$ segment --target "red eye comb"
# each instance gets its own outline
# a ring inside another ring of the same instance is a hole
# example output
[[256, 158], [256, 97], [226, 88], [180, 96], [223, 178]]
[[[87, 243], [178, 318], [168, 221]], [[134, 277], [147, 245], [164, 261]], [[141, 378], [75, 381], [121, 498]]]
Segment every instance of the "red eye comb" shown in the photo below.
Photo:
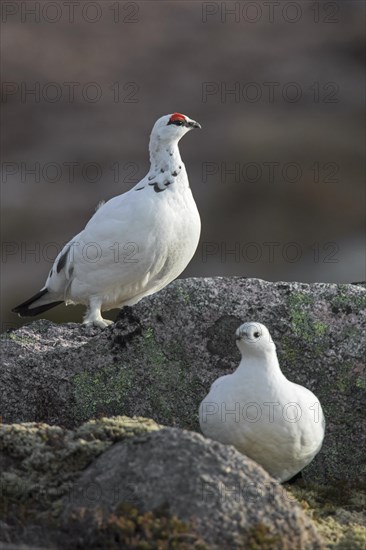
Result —
[[186, 121], [186, 117], [183, 115], [177, 112], [176, 112], [171, 115], [170, 120], [171, 122], [180, 121]]

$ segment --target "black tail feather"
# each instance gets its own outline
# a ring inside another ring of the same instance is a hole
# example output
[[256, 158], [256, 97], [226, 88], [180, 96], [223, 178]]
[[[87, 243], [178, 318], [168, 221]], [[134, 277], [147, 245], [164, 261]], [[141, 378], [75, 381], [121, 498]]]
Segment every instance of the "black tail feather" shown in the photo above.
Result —
[[28, 307], [49, 292], [47, 289], [43, 289], [26, 301], [12, 309], [12, 312], [19, 314], [21, 316], [35, 316], [63, 303], [63, 301], [56, 301], [41, 305], [37, 307], [32, 308]]
[[285, 482], [289, 484], [293, 484], [295, 483], [299, 480], [303, 480], [303, 478], [302, 471], [300, 471], [291, 478]]

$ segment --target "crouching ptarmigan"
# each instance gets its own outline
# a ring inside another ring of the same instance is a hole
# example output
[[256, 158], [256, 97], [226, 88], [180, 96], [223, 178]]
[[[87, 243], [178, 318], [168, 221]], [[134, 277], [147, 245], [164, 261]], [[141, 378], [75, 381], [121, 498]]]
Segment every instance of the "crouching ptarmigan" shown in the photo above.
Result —
[[199, 413], [201, 430], [206, 436], [226, 444], [232, 444], [241, 452], [257, 462], [279, 481], [287, 481], [309, 464], [321, 448], [324, 435], [325, 422], [319, 401], [311, 391], [288, 380], [281, 371], [276, 354], [276, 348], [266, 327], [258, 323], [245, 323], [236, 331], [237, 345], [243, 357], [235, 373], [218, 378], [212, 385], [209, 393], [201, 403]]
[[190, 189], [186, 170], [179, 153], [178, 142], [190, 130], [202, 126], [179, 112], [159, 118], [152, 129], [149, 146], [151, 167], [147, 175], [131, 190], [110, 200], [98, 208], [84, 229], [69, 242], [58, 255], [43, 288], [31, 298], [12, 310], [22, 316], [35, 316], [63, 302], [67, 304], [85, 304], [88, 308], [83, 322], [104, 328], [113, 322], [102, 318], [101, 311], [135, 304], [144, 297], [160, 290], [176, 278], [185, 268], [195, 253], [199, 240], [201, 224], [199, 214]]

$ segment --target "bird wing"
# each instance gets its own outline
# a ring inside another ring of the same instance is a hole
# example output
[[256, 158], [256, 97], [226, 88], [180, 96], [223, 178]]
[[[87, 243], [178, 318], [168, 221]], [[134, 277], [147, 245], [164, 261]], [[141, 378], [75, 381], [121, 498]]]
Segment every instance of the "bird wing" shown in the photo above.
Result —
[[156, 234], [156, 206], [153, 193], [139, 194], [133, 189], [123, 194], [113, 198], [99, 207], [82, 231], [67, 243], [57, 257], [46, 282], [45, 287], [56, 296], [62, 296], [62, 299], [84, 296], [106, 292], [119, 282], [126, 288], [126, 298], [139, 294], [154, 274], [162, 269], [168, 253], [162, 242], [157, 243]]

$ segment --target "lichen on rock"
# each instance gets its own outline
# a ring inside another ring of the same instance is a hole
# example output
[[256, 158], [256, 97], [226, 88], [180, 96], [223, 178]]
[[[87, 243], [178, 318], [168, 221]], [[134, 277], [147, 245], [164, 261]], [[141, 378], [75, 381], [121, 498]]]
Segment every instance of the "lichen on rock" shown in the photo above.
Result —
[[75, 431], [40, 423], [29, 423], [8, 425], [4, 424], [0, 425], [0, 484], [3, 512], [13, 510], [17, 502], [22, 502], [24, 508], [33, 506], [36, 501], [38, 512], [46, 511], [57, 514], [59, 510], [60, 499], [65, 495], [81, 472], [85, 468], [98, 456], [111, 446], [114, 442], [121, 441], [128, 437], [159, 429], [158, 425], [151, 419], [120, 417], [92, 420], [78, 427]]
[[303, 507], [304, 511], [312, 518], [327, 544], [327, 547], [333, 550], [364, 550], [366, 546], [366, 486], [352, 485], [343, 482], [336, 482], [326, 485], [302, 482], [289, 486], [288, 491], [294, 495]]

